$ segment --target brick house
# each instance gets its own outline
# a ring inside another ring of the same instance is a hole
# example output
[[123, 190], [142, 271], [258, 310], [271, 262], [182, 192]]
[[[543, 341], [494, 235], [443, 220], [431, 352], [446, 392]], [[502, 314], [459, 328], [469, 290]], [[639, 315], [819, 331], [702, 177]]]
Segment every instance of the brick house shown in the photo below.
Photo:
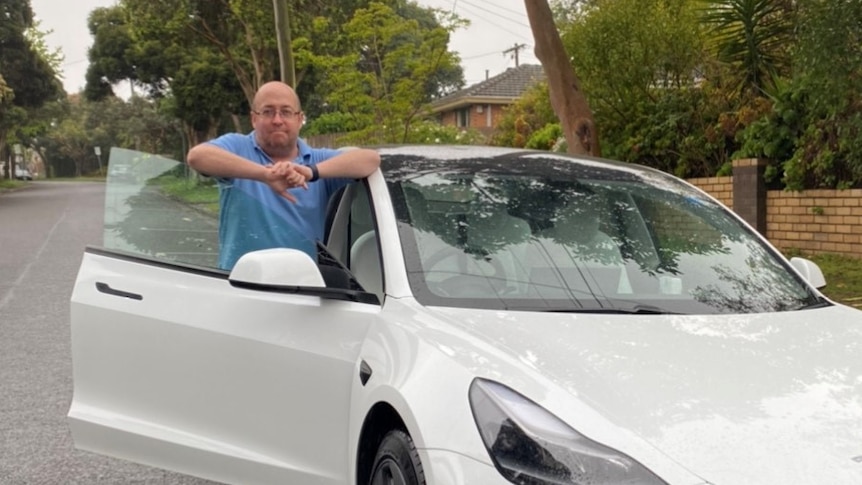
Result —
[[517, 99], [533, 84], [544, 79], [544, 71], [540, 65], [525, 64], [507, 70], [500, 74], [441, 98], [432, 103], [431, 110], [437, 117], [441, 124], [476, 129], [488, 137], [492, 135], [502, 115], [504, 109]]

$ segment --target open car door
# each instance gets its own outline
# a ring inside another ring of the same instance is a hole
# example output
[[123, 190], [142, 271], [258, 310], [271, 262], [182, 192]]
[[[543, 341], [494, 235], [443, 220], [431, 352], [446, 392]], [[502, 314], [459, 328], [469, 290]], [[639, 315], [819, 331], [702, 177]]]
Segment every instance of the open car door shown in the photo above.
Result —
[[68, 417], [76, 447], [227, 483], [284, 483], [327, 484], [347, 482], [348, 405], [351, 387], [358, 374], [357, 354], [363, 337], [381, 309], [377, 297], [359, 290], [327, 288], [318, 265], [304, 252], [288, 249], [265, 250], [245, 255], [230, 273], [217, 269], [217, 218], [167, 198], [160, 187], [185, 176], [185, 166], [174, 161], [130, 151], [113, 149], [110, 163], [129, 167], [111, 172], [107, 186], [104, 247], [86, 248], [72, 294], [71, 314], [74, 393]]

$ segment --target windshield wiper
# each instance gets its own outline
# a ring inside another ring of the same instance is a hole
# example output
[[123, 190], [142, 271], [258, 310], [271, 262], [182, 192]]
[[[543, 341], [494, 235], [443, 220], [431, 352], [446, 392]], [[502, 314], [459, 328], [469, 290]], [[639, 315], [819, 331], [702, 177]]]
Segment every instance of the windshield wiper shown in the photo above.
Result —
[[805, 310], [821, 308], [833, 306], [834, 304], [823, 298], [818, 297], [805, 302], [794, 310]]
[[539, 312], [560, 313], [579, 313], [602, 314], [649, 315], [679, 315], [683, 313], [670, 311], [653, 305], [648, 305], [638, 304], [627, 308], [617, 307], [583, 307], [577, 308], [573, 307], [559, 308], [549, 308], [545, 309], [539, 308], [533, 310]]

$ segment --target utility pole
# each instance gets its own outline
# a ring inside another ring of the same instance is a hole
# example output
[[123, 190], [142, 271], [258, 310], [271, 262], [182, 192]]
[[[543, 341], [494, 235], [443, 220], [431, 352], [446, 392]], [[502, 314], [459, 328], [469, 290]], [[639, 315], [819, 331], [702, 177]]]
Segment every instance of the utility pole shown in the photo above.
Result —
[[503, 55], [508, 54], [514, 52], [513, 56], [515, 61], [515, 67], [519, 67], [519, 51], [527, 47], [525, 44], [521, 44], [515, 43], [512, 48], [506, 49], [508, 50], [503, 51]]
[[281, 80], [295, 89], [296, 85], [295, 63], [292, 50], [292, 41], [289, 20], [288, 4], [287, 0], [273, 0], [276, 36], [278, 46]]

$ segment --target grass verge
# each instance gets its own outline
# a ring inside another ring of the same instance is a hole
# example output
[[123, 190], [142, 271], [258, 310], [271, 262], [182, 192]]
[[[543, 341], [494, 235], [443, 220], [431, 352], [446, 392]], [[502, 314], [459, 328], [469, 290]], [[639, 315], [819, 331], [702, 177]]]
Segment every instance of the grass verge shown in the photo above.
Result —
[[217, 215], [219, 210], [219, 197], [217, 185], [203, 184], [192, 179], [169, 177], [164, 177], [156, 180], [163, 192], [168, 195], [184, 202], [198, 209]]
[[26, 183], [16, 180], [0, 179], [0, 192], [7, 190], [9, 190], [23, 186]]
[[862, 260], [846, 256], [831, 254], [808, 255], [804, 254], [791, 254], [794, 256], [798, 255], [809, 259], [817, 264], [822, 271], [828, 285], [820, 291], [833, 300], [857, 307], [862, 307]]

